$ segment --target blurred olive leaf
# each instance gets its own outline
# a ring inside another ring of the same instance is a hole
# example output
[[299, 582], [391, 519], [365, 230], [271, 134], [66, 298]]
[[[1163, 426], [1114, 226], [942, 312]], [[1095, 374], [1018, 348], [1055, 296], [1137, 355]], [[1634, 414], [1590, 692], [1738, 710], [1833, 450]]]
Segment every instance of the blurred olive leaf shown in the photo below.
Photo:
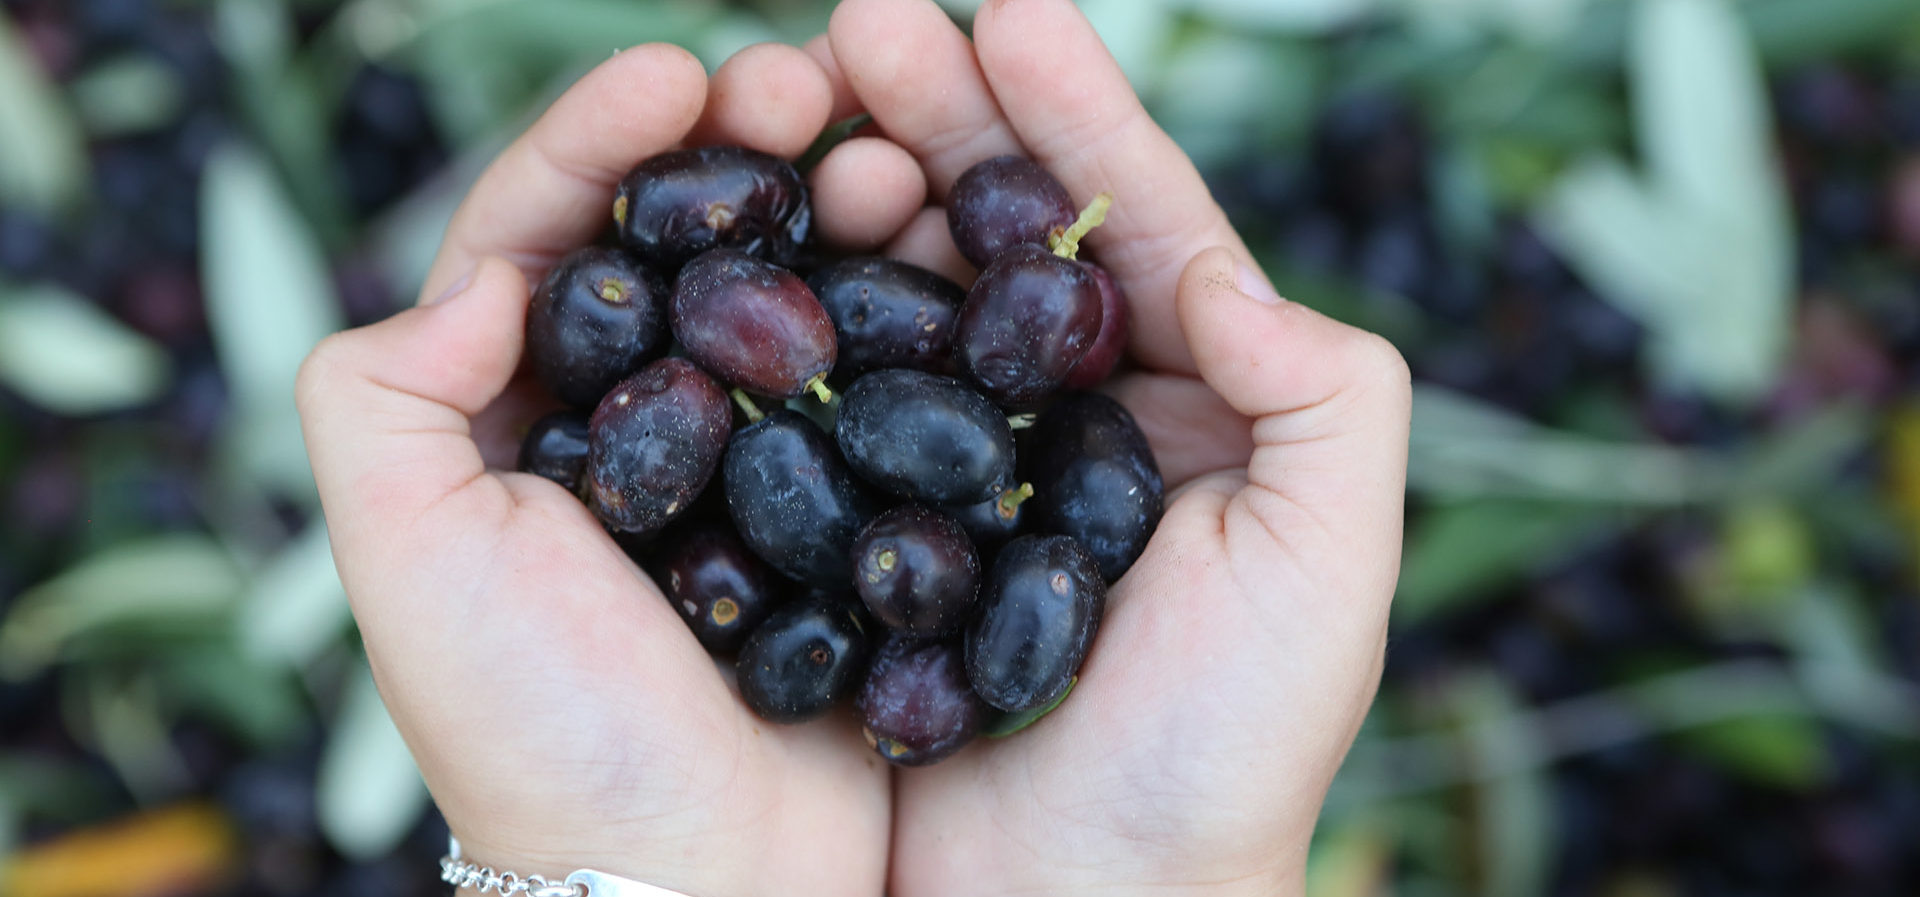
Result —
[[1139, 92], [1154, 82], [1162, 51], [1175, 26], [1173, 12], [1165, 0], [1081, 0], [1079, 5], [1131, 83]]
[[154, 56], [129, 54], [108, 59], [86, 70], [70, 84], [69, 89], [76, 110], [89, 133], [102, 137], [115, 137], [152, 131], [174, 121], [179, 115], [185, 99], [183, 86], [176, 71]]
[[1728, 401], [1752, 401], [1776, 380], [1789, 334], [1794, 256], [1789, 211], [1772, 154], [1764, 79], [1752, 46], [1728, 0], [1641, 0], [1636, 7], [1627, 60], [1637, 135], [1646, 171], [1638, 177], [1613, 158], [1593, 155], [1577, 165], [1549, 192], [1537, 213], [1544, 230], [1606, 298], [1644, 323], [1652, 337], [1649, 360], [1658, 378]]
[[0, 382], [34, 403], [59, 415], [82, 416], [115, 411], [146, 404], [162, 395], [172, 383], [171, 360], [161, 347], [125, 326], [84, 299], [57, 286], [42, 284], [17, 288], [0, 287]]
[[1863, 44], [1875, 43], [1904, 26], [1911, 28], [1920, 18], [1920, 5], [1908, 0], [1747, 0], [1740, 7], [1759, 49], [1771, 64], [1792, 64], [1855, 50]]
[[317, 521], [270, 560], [254, 580], [235, 617], [239, 644], [252, 661], [303, 669], [334, 644], [349, 627], [351, 618], [346, 596], [336, 571], [325, 525]]
[[81, 669], [65, 684], [80, 691], [77, 703], [85, 718], [73, 729], [76, 736], [106, 759], [127, 789], [142, 803], [153, 803], [191, 790], [195, 778], [169, 736], [169, 720], [153, 677], [144, 672], [126, 676], [117, 671]]
[[47, 212], [70, 204], [85, 192], [88, 178], [84, 140], [78, 121], [45, 76], [29, 47], [15, 30], [8, 16], [0, 16], [0, 206], [18, 206]]
[[243, 584], [243, 575], [230, 556], [217, 542], [197, 534], [174, 534], [107, 548], [18, 596], [0, 627], [0, 675], [15, 679], [26, 677], [58, 660], [65, 644], [98, 628], [124, 623], [189, 619], [218, 619], [230, 612]]
[[1480, 861], [1474, 865], [1482, 879], [1476, 892], [1494, 897], [1529, 897], [1547, 892], [1547, 878], [1555, 863], [1556, 821], [1544, 766], [1548, 750], [1544, 736], [1511, 688], [1497, 676], [1486, 673], [1461, 677], [1448, 694], [1460, 722], [1460, 732], [1465, 740], [1466, 768], [1472, 772], [1475, 783], [1472, 793], [1473, 830]]
[[421, 289], [438, 253], [448, 225], [468, 189], [503, 145], [488, 140], [468, 150], [438, 175], [430, 178], [385, 212], [367, 228], [372, 253], [387, 281], [398, 294], [411, 297]]
[[1453, 390], [1424, 384], [1415, 389], [1409, 464], [1409, 488], [1444, 498], [1497, 496], [1652, 507], [1691, 503], [1725, 492], [1731, 480], [1724, 456], [1648, 443], [1602, 441], [1541, 426]]
[[[1250, 34], [1211, 29], [1176, 44], [1162, 64], [1155, 87], [1153, 108], [1159, 122], [1202, 168], [1224, 164], [1245, 153], [1247, 147], [1273, 145], [1283, 139], [1300, 137], [1308, 130], [1315, 110], [1320, 79], [1315, 56], [1310, 50]], [[1259, 91], [1222, 90], [1226, 84], [1263, 84]]]
[[1417, 26], [1429, 29], [1457, 30], [1467, 28], [1509, 36], [1528, 41], [1546, 42], [1563, 35], [1577, 24], [1588, 0], [1399, 0], [1403, 14]]
[[1718, 721], [1680, 734], [1678, 740], [1680, 744], [1711, 759], [1723, 770], [1764, 785], [1799, 790], [1813, 786], [1824, 776], [1826, 759], [1824, 743], [1817, 721], [1807, 716], [1792, 714], [1765, 714]]
[[989, 738], [1004, 738], [1026, 729], [1059, 707], [1071, 693], [1077, 683], [1077, 676], [1070, 679], [1066, 687], [1058, 697], [1042, 705], [1022, 711], [1003, 714], [982, 729], [981, 734]]
[[1208, 20], [1232, 27], [1274, 31], [1315, 33], [1333, 30], [1383, 8], [1387, 4], [1382, 0], [1258, 0], [1169, 0], [1169, 5]]
[[311, 498], [313, 486], [293, 400], [293, 386], [300, 363], [318, 341], [344, 324], [323, 254], [273, 171], [256, 151], [240, 143], [219, 148], [208, 162], [202, 186], [203, 247], [202, 264], [210, 326], [221, 367], [234, 396], [235, 416], [230, 420], [231, 455], [255, 481], [292, 497]]
[[1741, 496], [1806, 493], [1822, 489], [1869, 438], [1871, 423], [1859, 408], [1845, 404], [1834, 406], [1739, 450], [1684, 448], [1656, 443], [1598, 439], [1537, 424], [1499, 407], [1451, 389], [1425, 384], [1415, 386], [1409, 460], [1409, 489], [1445, 500], [1498, 497], [1601, 504], [1624, 508], [1654, 508], [1699, 505]]
[[428, 794], [409, 751], [388, 714], [366, 665], [360, 662], [342, 697], [317, 771], [316, 798], [320, 827], [328, 842], [349, 858], [365, 861], [385, 854], [396, 846], [419, 819], [428, 802]]
[[1308, 859], [1306, 878], [1306, 893], [1322, 897], [1372, 897], [1384, 893], [1393, 879], [1394, 844], [1378, 822], [1364, 818], [1330, 826], [1324, 820], [1315, 835]]
[[242, 655], [237, 647], [229, 642], [197, 646], [192, 650], [174, 651], [152, 660], [150, 665], [171, 706], [183, 711], [202, 713], [256, 746], [267, 748], [283, 744], [299, 733], [307, 721], [303, 693], [286, 670], [266, 666]]
[[1402, 569], [1392, 611], [1396, 625], [1413, 625], [1433, 615], [1458, 608], [1468, 602], [1496, 598], [1498, 588], [1568, 554], [1576, 546], [1598, 538], [1618, 528], [1626, 517], [1600, 506], [1539, 501], [1475, 500], [1430, 506], [1411, 524], [1403, 557]]
[[711, 0], [668, 3], [638, 3], [627, 0], [460, 0], [425, 4], [388, 1], [369, 5], [396, 9], [395, 20], [413, 24], [392, 29], [383, 42], [397, 62], [407, 62], [430, 86], [435, 116], [445, 132], [462, 145], [480, 142], [520, 125], [530, 107], [538, 107], [590, 65], [623, 48], [651, 40], [693, 47], [704, 41], [736, 41], [712, 34], [725, 9]]
[[1920, 740], [1920, 688], [1888, 668], [1883, 638], [1863, 605], [1863, 596], [1842, 585], [1823, 581], [1806, 589], [1776, 619], [1777, 640], [1802, 660], [1798, 665], [1800, 685], [1830, 717], [1885, 736]]
[[346, 194], [334, 153], [334, 106], [345, 87], [347, 65], [323, 78], [317, 52], [310, 54], [294, 52], [299, 39], [292, 12], [282, 0], [218, 0], [213, 18], [215, 40], [235, 73], [230, 80], [235, 105], [245, 118], [261, 146], [290, 178], [282, 186], [307, 217], [308, 229], [329, 240], [344, 240], [348, 226]]

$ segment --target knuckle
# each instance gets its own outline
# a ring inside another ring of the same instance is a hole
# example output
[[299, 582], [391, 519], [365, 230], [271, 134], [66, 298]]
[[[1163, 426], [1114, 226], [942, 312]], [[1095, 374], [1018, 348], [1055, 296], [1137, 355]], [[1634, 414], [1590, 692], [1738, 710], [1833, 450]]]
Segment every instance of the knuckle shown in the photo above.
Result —
[[323, 404], [328, 393], [337, 388], [341, 380], [351, 368], [351, 359], [354, 353], [352, 331], [333, 333], [322, 339], [310, 352], [299, 368], [295, 382], [295, 403], [301, 415], [307, 417]]
[[1403, 355], [1392, 342], [1375, 333], [1362, 332], [1357, 336], [1353, 352], [1358, 378], [1370, 387], [1381, 389], [1394, 396], [1411, 396], [1411, 378], [1410, 369]]

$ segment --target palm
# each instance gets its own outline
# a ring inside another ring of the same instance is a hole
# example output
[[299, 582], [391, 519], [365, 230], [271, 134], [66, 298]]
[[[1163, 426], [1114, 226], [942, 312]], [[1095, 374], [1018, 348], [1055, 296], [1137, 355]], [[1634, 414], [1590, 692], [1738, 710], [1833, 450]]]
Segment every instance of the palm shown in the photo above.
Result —
[[890, 809], [886, 769], [845, 726], [774, 727], [754, 719], [660, 594], [576, 500], [545, 479], [499, 471], [512, 463], [514, 429], [529, 420], [539, 401], [524, 382], [516, 383], [529, 281], [601, 228], [617, 178], [641, 158], [686, 141], [745, 143], [792, 156], [829, 116], [830, 88], [816, 64], [792, 47], [745, 50], [708, 82], [697, 60], [676, 47], [646, 46], [618, 55], [577, 84], [482, 177], [456, 215], [423, 295], [429, 305], [327, 340], [309, 359], [299, 383], [302, 418], [338, 562], [383, 696], [467, 857], [500, 869], [557, 878], [584, 866], [700, 895], [771, 893], [839, 895], [878, 892], [884, 877]]
[[[1058, 711], [1015, 738], [984, 743], [937, 767], [900, 776], [894, 866], [899, 893], [933, 893], [987, 856], [1026, 859], [997, 868], [1038, 869], [1088, 887], [1159, 882], [1197, 864], [1223, 880], [1258, 877], [1291, 834], [1309, 831], [1328, 778], [1359, 722], [1375, 678], [1335, 675], [1344, 667], [1329, 649], [1328, 628], [1353, 626], [1339, 617], [1341, 590], [1360, 587], [1313, 561], [1337, 562], [1350, 556], [1303, 506], [1247, 487], [1245, 467], [1168, 483], [1177, 496], [1143, 556], [1109, 593], [1109, 612], [1073, 695]], [[1162, 461], [1177, 471], [1204, 460], [1192, 443], [1162, 451]], [[1135, 400], [1129, 409], [1145, 422], [1165, 417], [1176, 409]], [[1232, 445], [1246, 434], [1230, 431], [1194, 436], [1199, 447]], [[1285, 552], [1269, 548], [1276, 534], [1284, 534]]]
[[[1397, 556], [1405, 441], [1405, 370], [1386, 344], [1292, 305], [1261, 305], [1235, 283], [1248, 255], [1184, 156], [1146, 117], [1096, 35], [1065, 0], [988, 3], [976, 20], [972, 44], [924, 0], [844, 0], [829, 29], [830, 45], [851, 89], [886, 134], [911, 152], [936, 190], [980, 158], [1011, 151], [1035, 156], [1082, 198], [1111, 189], [1117, 204], [1088, 244], [1130, 297], [1136, 372], [1109, 386], [1147, 433], [1169, 485], [1170, 507], [1144, 554], [1110, 592], [1107, 616], [1073, 694], [1056, 712], [1014, 738], [977, 744], [941, 764], [897, 775], [893, 893], [1116, 891], [1150, 885], [1236, 885], [1269, 894], [1296, 882], [1320, 798], [1356, 730], [1375, 686]], [[951, 260], [908, 233], [891, 248], [918, 261], [953, 270]]]
[[[482, 549], [445, 555], [437, 563], [477, 589], [466, 599], [476, 638], [431, 671], [436, 680], [387, 695], [402, 702], [417, 694], [463, 696], [422, 706], [396, 706], [442, 810], [473, 856], [494, 856], [508, 850], [527, 856], [631, 855], [634, 845], [675, 845], [685, 879], [676, 879], [656, 861], [645, 870], [655, 881], [713, 881], [699, 870], [725, 868], [743, 844], [757, 844], [754, 877], [733, 882], [726, 892], [761, 893], [769, 883], [802, 892], [841, 894], [869, 889], [885, 859], [887, 784], [883, 769], [857, 752], [858, 734], [825, 726], [775, 727], [758, 722], [730, 693], [724, 677], [651, 583], [614, 544], [575, 498], [542, 479], [510, 473], [490, 480], [439, 534], [446, 544]], [[521, 826], [511, 820], [594, 820], [588, 841], [572, 826]], [[849, 858], [841, 867], [820, 864], [827, 854]], [[369, 644], [372, 656], [386, 656], [385, 645]]]

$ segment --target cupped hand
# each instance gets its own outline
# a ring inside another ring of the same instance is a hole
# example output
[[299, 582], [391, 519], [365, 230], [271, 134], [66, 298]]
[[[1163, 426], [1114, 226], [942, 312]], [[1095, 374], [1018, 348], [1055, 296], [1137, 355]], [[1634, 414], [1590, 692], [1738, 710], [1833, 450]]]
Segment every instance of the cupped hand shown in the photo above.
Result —
[[[555, 878], [587, 866], [700, 897], [879, 894], [883, 884], [889, 828], [888, 774], [846, 721], [794, 727], [771, 726], [754, 718], [658, 591], [571, 494], [539, 477], [512, 473], [514, 433], [537, 413], [537, 391], [515, 381], [530, 281], [605, 228], [616, 182], [637, 161], [680, 144], [735, 142], [790, 157], [803, 151], [831, 113], [832, 85], [817, 63], [796, 48], [765, 45], [742, 51], [708, 79], [697, 60], [678, 48], [648, 45], [617, 55], [577, 83], [484, 173], [450, 224], [418, 308], [324, 341], [302, 370], [297, 397], [336, 558], [379, 688], [466, 857], [499, 870]], [[921, 203], [905, 153], [893, 150], [910, 179], [885, 193], [902, 219]], [[842, 202], [873, 220], [890, 214], [855, 197]]]
[[[1110, 591], [1106, 620], [1073, 692], [1059, 710], [1013, 738], [973, 745], [938, 766], [899, 773], [890, 886], [895, 897], [948, 894], [1295, 893], [1301, 890], [1306, 848], [1321, 801], [1368, 708], [1380, 674], [1388, 606], [1398, 570], [1410, 395], [1407, 369], [1390, 344], [1275, 296], [1187, 158], [1148, 117], [1103, 44], [1070, 0], [989, 0], [977, 14], [971, 44], [931, 0], [845, 0], [834, 13], [827, 40], [807, 46], [833, 76], [842, 107], [863, 106], [884, 134], [916, 157], [936, 198], [972, 163], [1000, 153], [1025, 152], [1054, 172], [1081, 203], [1110, 190], [1116, 205], [1086, 245], [1128, 292], [1133, 322], [1131, 353], [1140, 369], [1110, 386], [1149, 435], [1170, 490], [1168, 512], [1140, 560]], [[909, 224], [890, 251], [965, 277], [937, 207]]]

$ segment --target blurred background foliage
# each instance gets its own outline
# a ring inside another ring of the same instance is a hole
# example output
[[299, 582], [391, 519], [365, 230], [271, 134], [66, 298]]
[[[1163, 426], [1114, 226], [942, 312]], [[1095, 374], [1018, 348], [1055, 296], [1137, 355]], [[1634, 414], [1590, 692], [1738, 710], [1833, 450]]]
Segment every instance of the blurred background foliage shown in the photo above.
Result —
[[[1392, 337], [1418, 377], [1405, 565], [1381, 696], [1323, 811], [1310, 878], [1315, 895], [1920, 894], [1920, 31], [1912, 0], [1082, 0], [1150, 108], [1195, 158], [1286, 294]], [[433, 868], [445, 835], [367, 677], [327, 547], [289, 396], [297, 361], [326, 332], [378, 319], [409, 301], [455, 201], [486, 160], [569, 80], [618, 47], [653, 39], [687, 45], [711, 66], [753, 41], [802, 40], [824, 28], [830, 0], [0, 0], [0, 714], [0, 894], [440, 894]]]

